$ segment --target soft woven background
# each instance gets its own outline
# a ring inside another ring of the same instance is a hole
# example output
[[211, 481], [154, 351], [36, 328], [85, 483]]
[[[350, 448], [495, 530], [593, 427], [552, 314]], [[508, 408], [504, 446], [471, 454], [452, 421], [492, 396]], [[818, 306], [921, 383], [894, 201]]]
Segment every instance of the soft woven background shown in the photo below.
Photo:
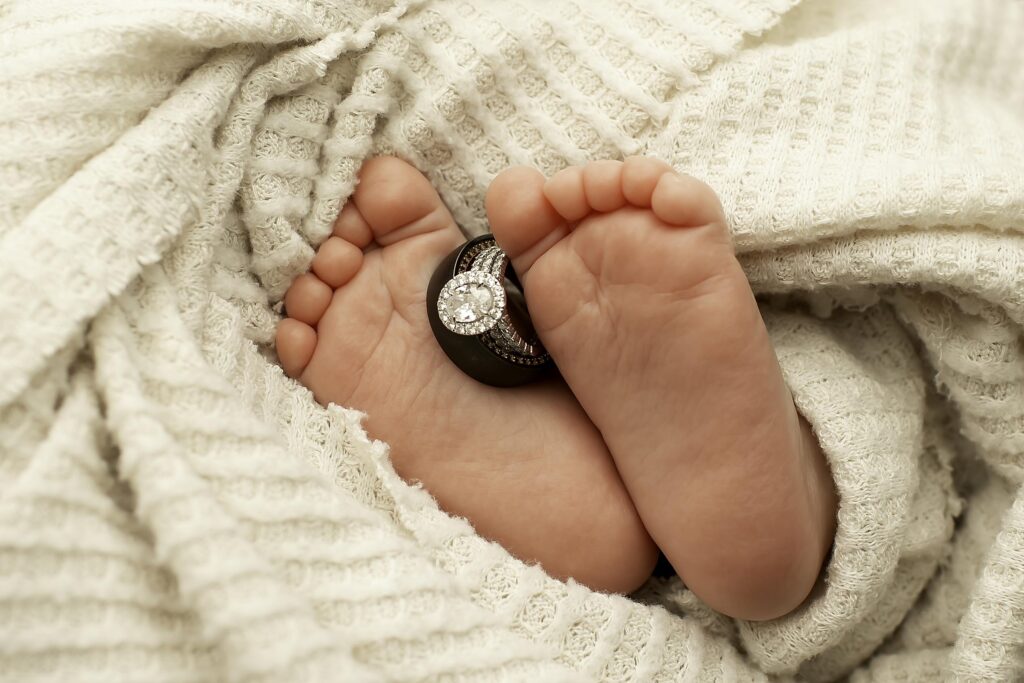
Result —
[[[1011, 0], [731, 0], [611, 0], [514, 2], [283, 0], [16, 0], [0, 4], [0, 679], [8, 681], [745, 680], [770, 676], [856, 680], [1011, 680], [1024, 674], [1024, 348], [1024, 4]], [[711, 183], [720, 192], [792, 391], [828, 453], [841, 496], [839, 530], [822, 589], [802, 610], [772, 623], [737, 623], [715, 616], [675, 581], [653, 582], [635, 600], [591, 593], [519, 563], [394, 476], [385, 445], [368, 440], [353, 409], [320, 406], [277, 368], [270, 345], [282, 291], [305, 269], [369, 154], [398, 153], [426, 171], [468, 233], [483, 232], [482, 195], [490, 179], [508, 163], [532, 163], [547, 172], [592, 158], [652, 153]]]

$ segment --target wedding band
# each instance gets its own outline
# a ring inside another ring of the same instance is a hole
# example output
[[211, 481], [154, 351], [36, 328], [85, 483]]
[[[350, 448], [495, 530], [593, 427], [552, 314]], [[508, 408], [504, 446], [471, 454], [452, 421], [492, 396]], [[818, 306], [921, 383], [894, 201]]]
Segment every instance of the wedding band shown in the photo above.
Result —
[[491, 235], [484, 235], [466, 243], [455, 250], [439, 265], [428, 286], [427, 301], [428, 316], [434, 336], [450, 360], [470, 377], [493, 386], [515, 386], [535, 381], [547, 375], [554, 366], [549, 355], [536, 337], [524, 305], [519, 305], [518, 299], [511, 301], [505, 285], [506, 278], [519, 288], [519, 281], [505, 254], [497, 245]]

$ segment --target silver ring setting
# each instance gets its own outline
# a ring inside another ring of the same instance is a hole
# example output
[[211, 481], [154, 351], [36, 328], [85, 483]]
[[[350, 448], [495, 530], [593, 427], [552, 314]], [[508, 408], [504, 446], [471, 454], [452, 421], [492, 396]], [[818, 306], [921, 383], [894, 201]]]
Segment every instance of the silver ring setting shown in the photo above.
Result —
[[506, 278], [518, 287], [518, 279], [507, 257], [490, 235], [485, 235], [460, 246], [437, 268], [428, 290], [428, 313], [436, 339], [449, 358], [465, 372], [479, 381], [497, 386], [513, 386], [537, 380], [554, 365], [534, 332], [524, 304], [514, 306], [506, 289]]

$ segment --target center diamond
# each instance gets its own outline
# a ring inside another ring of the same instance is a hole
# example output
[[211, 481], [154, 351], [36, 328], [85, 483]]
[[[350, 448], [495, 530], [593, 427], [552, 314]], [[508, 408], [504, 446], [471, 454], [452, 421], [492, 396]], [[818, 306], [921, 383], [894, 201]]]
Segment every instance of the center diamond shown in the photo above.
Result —
[[456, 275], [443, 286], [438, 296], [436, 305], [440, 321], [447, 329], [456, 334], [465, 336], [485, 334], [494, 327], [502, 317], [506, 304], [506, 292], [497, 277], [489, 273], [474, 271], [468, 271]]
[[463, 323], [472, 323], [486, 316], [492, 309], [494, 305], [494, 298], [489, 288], [481, 284], [471, 282], [456, 287], [444, 305], [448, 314], [456, 321]]

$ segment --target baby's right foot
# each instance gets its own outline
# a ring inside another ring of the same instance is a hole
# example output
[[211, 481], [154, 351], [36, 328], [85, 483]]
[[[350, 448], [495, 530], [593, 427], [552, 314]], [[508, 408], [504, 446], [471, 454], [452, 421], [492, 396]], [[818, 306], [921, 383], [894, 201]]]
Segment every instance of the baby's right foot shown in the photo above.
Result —
[[624, 162], [605, 161], [563, 171], [547, 181], [530, 168], [509, 169], [495, 178], [486, 203], [493, 232], [521, 277], [535, 328], [575, 395], [603, 435], [646, 528], [691, 590], [719, 612], [746, 619], [772, 619], [796, 608], [812, 589], [833, 538], [835, 502], [830, 472], [808, 428], [796, 412], [746, 278], [734, 256], [721, 207], [709, 187], [652, 159], [632, 158]]

